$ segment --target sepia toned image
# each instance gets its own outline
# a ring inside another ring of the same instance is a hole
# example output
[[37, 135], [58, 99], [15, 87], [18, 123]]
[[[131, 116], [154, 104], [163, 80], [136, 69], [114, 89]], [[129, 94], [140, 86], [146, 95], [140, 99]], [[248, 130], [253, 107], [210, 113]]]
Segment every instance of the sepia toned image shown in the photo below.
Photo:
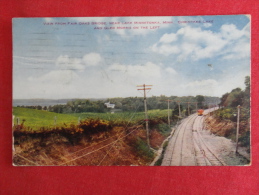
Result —
[[223, 16], [135, 17], [99, 17], [65, 18], [13, 18], [13, 27], [13, 166], [75, 166], [79, 165], [96, 166], [238, 166], [251, 165], [250, 122], [250, 35], [250, 15], [225, 15]]

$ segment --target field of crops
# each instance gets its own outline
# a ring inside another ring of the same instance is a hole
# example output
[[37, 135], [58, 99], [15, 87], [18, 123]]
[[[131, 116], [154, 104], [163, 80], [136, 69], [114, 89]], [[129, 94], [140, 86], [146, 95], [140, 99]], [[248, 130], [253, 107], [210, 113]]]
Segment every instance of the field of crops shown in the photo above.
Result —
[[[62, 126], [65, 124], [77, 124], [79, 120], [92, 119], [97, 119], [97, 118], [102, 120], [113, 121], [117, 123], [133, 123], [139, 121], [143, 119], [144, 121], [144, 112], [131, 112], [107, 113], [83, 113], [65, 114], [61, 114], [40, 110], [31, 109], [27, 108], [15, 107], [13, 109], [13, 115], [15, 116], [14, 121], [15, 125], [18, 117], [21, 124], [23, 120], [25, 120], [24, 125], [31, 128], [31, 129], [36, 130], [42, 127], [49, 127]], [[168, 114], [167, 110], [149, 110], [148, 113], [150, 119], [161, 118], [167, 118], [167, 114]]]

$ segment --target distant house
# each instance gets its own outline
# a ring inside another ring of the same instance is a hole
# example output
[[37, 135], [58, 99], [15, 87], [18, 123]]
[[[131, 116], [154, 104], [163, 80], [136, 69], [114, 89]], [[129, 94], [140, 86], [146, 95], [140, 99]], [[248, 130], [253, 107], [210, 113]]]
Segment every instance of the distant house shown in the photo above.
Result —
[[115, 108], [115, 104], [110, 104], [110, 102], [106, 103], [104, 103], [107, 107], [108, 108]]

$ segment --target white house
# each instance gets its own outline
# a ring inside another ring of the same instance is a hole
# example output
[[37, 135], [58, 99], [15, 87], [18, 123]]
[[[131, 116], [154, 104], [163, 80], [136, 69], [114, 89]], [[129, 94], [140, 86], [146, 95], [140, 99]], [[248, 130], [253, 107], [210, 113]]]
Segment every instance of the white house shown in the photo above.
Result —
[[107, 107], [108, 108], [115, 108], [115, 104], [110, 104], [110, 102], [106, 103], [104, 103]]

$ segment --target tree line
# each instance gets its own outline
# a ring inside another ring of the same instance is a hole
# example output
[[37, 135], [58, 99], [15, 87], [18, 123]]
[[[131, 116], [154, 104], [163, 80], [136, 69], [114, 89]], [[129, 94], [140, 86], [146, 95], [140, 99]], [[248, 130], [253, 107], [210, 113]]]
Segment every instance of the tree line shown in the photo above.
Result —
[[[62, 104], [50, 106], [20, 106], [23, 107], [41, 110], [46, 110], [51, 112], [62, 113], [79, 113], [88, 112], [103, 113], [112, 111], [135, 112], [135, 111], [140, 112], [144, 111], [143, 97], [128, 97], [124, 98], [120, 97], [114, 98], [109, 98], [105, 100], [100, 100], [78, 99], [69, 101], [65, 104], [61, 105]], [[178, 102], [180, 102], [181, 111], [187, 114], [188, 110], [187, 109], [188, 105], [187, 102], [189, 102], [189, 112], [193, 112], [196, 108], [196, 102], [198, 108], [207, 108], [208, 102], [219, 102], [219, 97], [212, 97], [199, 95], [195, 96], [185, 96], [181, 97], [175, 96], [169, 96], [161, 95], [159, 96], [155, 96], [147, 97], [147, 106], [148, 110], [153, 110], [160, 109], [158, 110], [168, 109], [168, 100], [170, 101], [169, 103], [170, 109], [173, 109], [173, 113], [178, 113], [179, 109]], [[104, 103], [108, 102], [112, 103], [110, 104], [115, 104], [115, 109], [107, 108]]]
[[245, 89], [243, 90], [240, 88], [236, 88], [234, 89], [230, 92], [226, 93], [220, 98], [221, 102], [220, 101], [220, 106], [227, 107], [235, 108], [236, 107], [239, 105], [244, 108], [250, 108], [250, 76], [246, 76], [245, 79]]

